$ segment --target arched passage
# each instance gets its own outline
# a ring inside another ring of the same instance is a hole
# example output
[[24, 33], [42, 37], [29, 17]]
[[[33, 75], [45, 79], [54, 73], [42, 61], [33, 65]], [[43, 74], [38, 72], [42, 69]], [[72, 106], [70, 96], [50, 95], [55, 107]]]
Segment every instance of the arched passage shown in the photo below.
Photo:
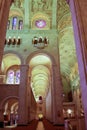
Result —
[[[0, 83], [4, 83], [4, 84], [8, 82], [10, 85], [12, 83], [13, 85], [15, 83], [15, 79], [16, 73], [19, 69], [20, 72], [20, 67], [22, 60], [21, 56], [20, 58], [19, 55], [9, 52], [5, 54], [4, 55], [2, 61], [2, 68], [1, 72], [2, 70], [2, 75], [0, 76], [0, 80], [1, 82]], [[10, 71], [11, 72], [15, 73], [12, 75], [14, 75], [13, 79], [13, 83], [9, 80], [10, 82], [7, 81], [10, 75], [11, 75]]]
[[[47, 115], [46, 112], [48, 105], [46, 105], [46, 99], [49, 92], [50, 89], [51, 91], [51, 84], [52, 78], [51, 80], [52, 76], [51, 78], [52, 72], [52, 62], [49, 56], [45, 54], [40, 54], [42, 53], [35, 55], [30, 59], [29, 64], [29, 74], [31, 78], [30, 79], [30, 86], [33, 92], [35, 99], [37, 103], [37, 107], [36, 116], [37, 119], [40, 114], [41, 114], [45, 116]], [[50, 103], [50, 107], [51, 109], [51, 105]], [[50, 93], [51, 95], [51, 92]], [[50, 99], [51, 101], [51, 98]]]
[[14, 96], [14, 97], [11, 96], [6, 98], [2, 101], [0, 108], [2, 111], [3, 109], [3, 120], [4, 118], [3, 122], [4, 120], [4, 125], [7, 126], [12, 125], [16, 125], [18, 120], [18, 97]]
[[[30, 86], [34, 85], [31, 82], [32, 77], [31, 74], [33, 73], [31, 73], [35, 67], [35, 65], [37, 69], [39, 67], [36, 66], [40, 66], [41, 67], [42, 65], [46, 67], [47, 67], [46, 72], [45, 71], [43, 72], [44, 74], [45, 79], [48, 84], [49, 82], [49, 89], [48, 87], [46, 96], [45, 100], [46, 99], [44, 103], [44, 108], [46, 109], [41, 108], [41, 104], [40, 107], [38, 105], [38, 109], [43, 111], [45, 114], [43, 115], [45, 115], [47, 119], [56, 124], [59, 122], [61, 122], [62, 124], [63, 120], [62, 104], [61, 90], [62, 91], [61, 81], [59, 79], [58, 81], [58, 76], [60, 76], [59, 67], [59, 62], [58, 65], [54, 57], [49, 53], [45, 51], [41, 50], [37, 51], [39, 52], [35, 52], [30, 55], [29, 56], [27, 59], [27, 64], [29, 64], [29, 76]], [[38, 97], [40, 96], [39, 93], [40, 91], [43, 92], [40, 88], [41, 87], [38, 85], [39, 87], [36, 88], [38, 88], [37, 93], [38, 91], [37, 95], [39, 95]], [[33, 58], [36, 58], [33, 63], [34, 63], [34, 66], [32, 67], [31, 62]], [[39, 80], [37, 84], [36, 81], [36, 77], [34, 77], [35, 82], [36, 86], [35, 84], [36, 87], [38, 83], [39, 83]], [[47, 64], [46, 60], [44, 60], [45, 57], [49, 61]], [[36, 59], [40, 57], [38, 56], [44, 57], [42, 58], [40, 58], [40, 60], [38, 60]], [[62, 114], [60, 115], [62, 116], [58, 116], [61, 114], [56, 114], [57, 112]], [[40, 72], [43, 70], [38, 69]], [[38, 74], [38, 71], [35, 71], [35, 73], [37, 72]], [[39, 74], [39, 75], [43, 75], [41, 74], [43, 73]], [[39, 77], [36, 75], [35, 75], [35, 76]], [[56, 93], [57, 91], [58, 93], [58, 94]], [[42, 62], [44, 61], [44, 63]], [[47, 71], [48, 70], [50, 71]], [[50, 76], [47, 76], [48, 75]], [[41, 79], [41, 76], [40, 77]]]

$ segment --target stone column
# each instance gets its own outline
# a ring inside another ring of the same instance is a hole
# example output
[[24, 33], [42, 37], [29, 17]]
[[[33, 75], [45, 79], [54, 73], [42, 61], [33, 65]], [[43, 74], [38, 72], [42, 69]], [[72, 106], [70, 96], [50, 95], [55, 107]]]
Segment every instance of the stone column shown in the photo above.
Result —
[[29, 27], [29, 18], [30, 12], [29, 14], [30, 10], [29, 12], [30, 8], [29, 10], [30, 4], [30, 0], [25, 0], [24, 3], [25, 14], [24, 23], [25, 27], [23, 28], [28, 29]]
[[[0, 68], [1, 68], [2, 59], [3, 55], [4, 47], [5, 38], [6, 34], [7, 24], [9, 13], [9, 11], [12, 0], [1, 0], [0, 5]], [[0, 69], [0, 70], [1, 70], [2, 69]]]
[[23, 125], [24, 123], [24, 125], [28, 123], [28, 107], [27, 98], [28, 94], [27, 96], [27, 90], [28, 76], [28, 72], [29, 66], [27, 65], [21, 65], [20, 70], [20, 77], [21, 75], [19, 90], [19, 111], [18, 112], [19, 116], [19, 120], [18, 124], [22, 125], [21, 124]]
[[53, 122], [52, 115], [53, 114], [52, 111], [52, 102], [51, 98], [52, 100], [51, 89], [51, 85], [49, 88], [49, 91], [46, 98], [46, 118], [51, 122]]
[[4, 121], [4, 117], [3, 112], [4, 112], [1, 108], [0, 110], [0, 122], [3, 122]]
[[54, 65], [52, 66], [53, 72], [53, 79], [52, 94], [52, 98], [53, 112], [53, 121], [54, 125], [61, 125], [62, 124], [63, 125], [64, 124], [63, 113], [63, 105], [62, 92], [62, 88], [60, 76], [60, 72], [58, 72], [59, 70], [58, 71], [59, 67], [60, 66]]
[[57, 27], [57, 0], [53, 0], [52, 11], [52, 29], [56, 29]]
[[69, 4], [71, 12], [73, 25], [74, 32], [76, 45], [76, 51], [77, 55], [78, 63], [80, 78], [81, 87], [82, 99], [84, 110], [85, 116], [86, 130], [87, 130], [87, 103], [86, 99], [87, 95], [87, 28], [86, 30], [87, 22], [87, 11], [86, 13], [87, 7], [87, 0], [67, 0], [67, 1]]

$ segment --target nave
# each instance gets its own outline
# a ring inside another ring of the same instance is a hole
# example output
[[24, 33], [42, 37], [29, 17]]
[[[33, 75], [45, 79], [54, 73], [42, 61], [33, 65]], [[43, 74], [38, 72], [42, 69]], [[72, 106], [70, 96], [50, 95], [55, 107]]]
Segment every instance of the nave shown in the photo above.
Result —
[[45, 120], [41, 121], [36, 120], [32, 121], [29, 125], [23, 126], [18, 126], [15, 128], [10, 128], [6, 130], [58, 130], [55, 128], [56, 127], [52, 125], [49, 121]]

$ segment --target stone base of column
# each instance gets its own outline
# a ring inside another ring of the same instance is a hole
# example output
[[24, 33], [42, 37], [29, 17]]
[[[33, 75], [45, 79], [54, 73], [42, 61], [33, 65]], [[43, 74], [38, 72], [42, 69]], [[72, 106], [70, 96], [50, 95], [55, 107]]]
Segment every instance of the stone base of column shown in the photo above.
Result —
[[28, 122], [24, 121], [23, 122], [19, 121], [18, 122], [18, 126], [27, 126], [28, 124]]
[[1, 128], [4, 128], [4, 122], [0, 121], [0, 129], [1, 130]]

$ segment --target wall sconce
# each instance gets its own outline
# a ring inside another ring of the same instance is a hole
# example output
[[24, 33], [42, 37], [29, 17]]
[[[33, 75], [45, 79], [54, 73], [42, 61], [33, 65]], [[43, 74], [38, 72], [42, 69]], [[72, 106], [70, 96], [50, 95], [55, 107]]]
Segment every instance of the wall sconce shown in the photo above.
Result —
[[67, 110], [68, 117], [72, 117], [72, 110], [70, 109]]
[[34, 46], [35, 47], [40, 48], [38, 49], [43, 49], [48, 46], [48, 40], [45, 36], [44, 39], [41, 35], [39, 38], [35, 36], [32, 41], [32, 43]]

